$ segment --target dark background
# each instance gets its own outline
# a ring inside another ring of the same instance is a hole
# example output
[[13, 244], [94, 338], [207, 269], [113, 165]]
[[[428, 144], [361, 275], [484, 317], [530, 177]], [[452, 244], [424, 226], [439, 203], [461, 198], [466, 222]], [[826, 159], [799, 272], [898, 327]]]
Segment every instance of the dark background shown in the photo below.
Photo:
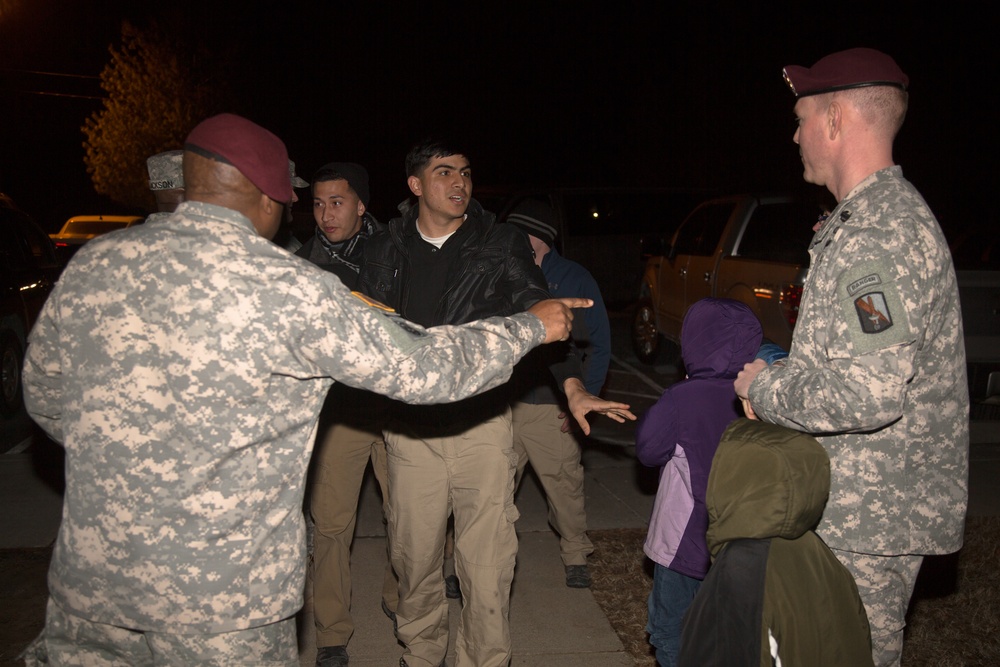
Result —
[[468, 147], [476, 185], [649, 185], [741, 191], [801, 187], [801, 163], [792, 140], [794, 99], [780, 77], [784, 64], [809, 65], [832, 51], [865, 45], [891, 53], [911, 79], [910, 113], [896, 144], [896, 159], [930, 203], [947, 231], [996, 221], [992, 199], [996, 134], [991, 107], [997, 62], [989, 13], [961, 2], [938, 3], [930, 13], [910, 2], [826, 4], [813, 3], [537, 2], [532, 6], [513, 3], [266, 2], [225, 3], [45, 0], [0, 0], [0, 188], [52, 232], [70, 215], [125, 212], [94, 191], [84, 168], [81, 125], [100, 105], [98, 75], [108, 60], [108, 45], [118, 45], [123, 17], [141, 26], [152, 19], [184, 27], [203, 44], [237, 44], [241, 51], [230, 80], [245, 102], [244, 114], [282, 137], [305, 179], [328, 160], [351, 160], [365, 163], [372, 175], [372, 210], [384, 221], [407, 193], [402, 164], [409, 145], [431, 132], [454, 135]]

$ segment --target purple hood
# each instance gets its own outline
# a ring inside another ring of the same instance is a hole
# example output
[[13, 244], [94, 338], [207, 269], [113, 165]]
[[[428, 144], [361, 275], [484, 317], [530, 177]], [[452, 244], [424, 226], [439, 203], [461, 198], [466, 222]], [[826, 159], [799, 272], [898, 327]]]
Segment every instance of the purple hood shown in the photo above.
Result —
[[731, 299], [705, 298], [694, 303], [686, 313], [682, 326], [681, 337], [684, 365], [690, 378], [735, 378], [746, 363], [753, 360], [760, 346], [762, 338], [761, 324], [747, 305]]

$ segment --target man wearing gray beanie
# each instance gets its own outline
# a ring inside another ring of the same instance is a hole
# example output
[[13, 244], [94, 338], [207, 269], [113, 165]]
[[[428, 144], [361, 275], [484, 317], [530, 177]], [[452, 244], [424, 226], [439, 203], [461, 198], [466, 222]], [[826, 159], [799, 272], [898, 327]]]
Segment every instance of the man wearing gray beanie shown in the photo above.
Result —
[[[517, 464], [516, 484], [520, 484], [526, 464], [530, 462], [545, 491], [550, 519], [560, 538], [560, 553], [565, 569], [567, 586], [573, 588], [589, 588], [591, 581], [586, 558], [594, 550], [588, 537], [584, 500], [584, 474], [579, 443], [570, 430], [570, 423], [566, 418], [567, 411], [549, 373], [545, 372], [548, 354], [530, 354], [516, 366], [510, 386], [516, 388], [512, 405], [512, 423]], [[528, 235], [536, 264], [541, 268], [551, 295], [580, 294], [594, 300], [594, 306], [575, 315], [585, 325], [574, 328], [573, 349], [583, 364], [585, 385], [588, 392], [599, 396], [610, 363], [611, 351], [610, 324], [599, 287], [589, 271], [579, 264], [562, 257], [555, 248], [557, 215], [549, 203], [530, 198], [520, 201], [505, 221], [518, 227]]]

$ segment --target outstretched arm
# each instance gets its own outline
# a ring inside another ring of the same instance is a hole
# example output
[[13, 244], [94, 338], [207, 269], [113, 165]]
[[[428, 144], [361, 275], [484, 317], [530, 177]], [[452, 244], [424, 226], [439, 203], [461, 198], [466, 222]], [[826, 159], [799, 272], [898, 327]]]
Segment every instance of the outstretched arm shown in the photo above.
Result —
[[[629, 409], [629, 404], [604, 400], [588, 392], [579, 378], [568, 378], [563, 385], [568, 401], [570, 413], [585, 434], [590, 435], [590, 426], [585, 416], [591, 412], [600, 413], [620, 423], [626, 420], [634, 421], [636, 417]], [[569, 430], [569, 420], [567, 419], [562, 428], [564, 432]]]
[[556, 299], [540, 302], [526, 312], [507, 317], [494, 317], [457, 326], [443, 326], [426, 329], [400, 317], [387, 308], [362, 297], [346, 299], [339, 284], [312, 325], [301, 330], [301, 337], [292, 348], [315, 366], [317, 374], [330, 376], [349, 385], [367, 389], [405, 402], [425, 404], [456, 401], [497, 386], [509, 379], [514, 364], [528, 351], [539, 344], [568, 339], [572, 325], [572, 308], [586, 307], [590, 300], [574, 299]]

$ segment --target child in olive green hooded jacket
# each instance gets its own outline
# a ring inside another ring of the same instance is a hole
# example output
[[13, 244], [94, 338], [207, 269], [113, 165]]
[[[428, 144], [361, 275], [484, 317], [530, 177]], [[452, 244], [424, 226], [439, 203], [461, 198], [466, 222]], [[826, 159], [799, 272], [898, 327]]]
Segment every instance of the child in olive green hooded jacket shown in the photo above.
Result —
[[873, 665], [868, 621], [853, 578], [814, 531], [830, 493], [829, 459], [823, 447], [811, 436], [763, 422], [738, 419], [725, 431], [714, 456], [706, 493], [709, 522], [707, 542], [714, 561], [684, 620], [679, 667], [750, 667], [778, 665], [785, 667], [861, 667]]

